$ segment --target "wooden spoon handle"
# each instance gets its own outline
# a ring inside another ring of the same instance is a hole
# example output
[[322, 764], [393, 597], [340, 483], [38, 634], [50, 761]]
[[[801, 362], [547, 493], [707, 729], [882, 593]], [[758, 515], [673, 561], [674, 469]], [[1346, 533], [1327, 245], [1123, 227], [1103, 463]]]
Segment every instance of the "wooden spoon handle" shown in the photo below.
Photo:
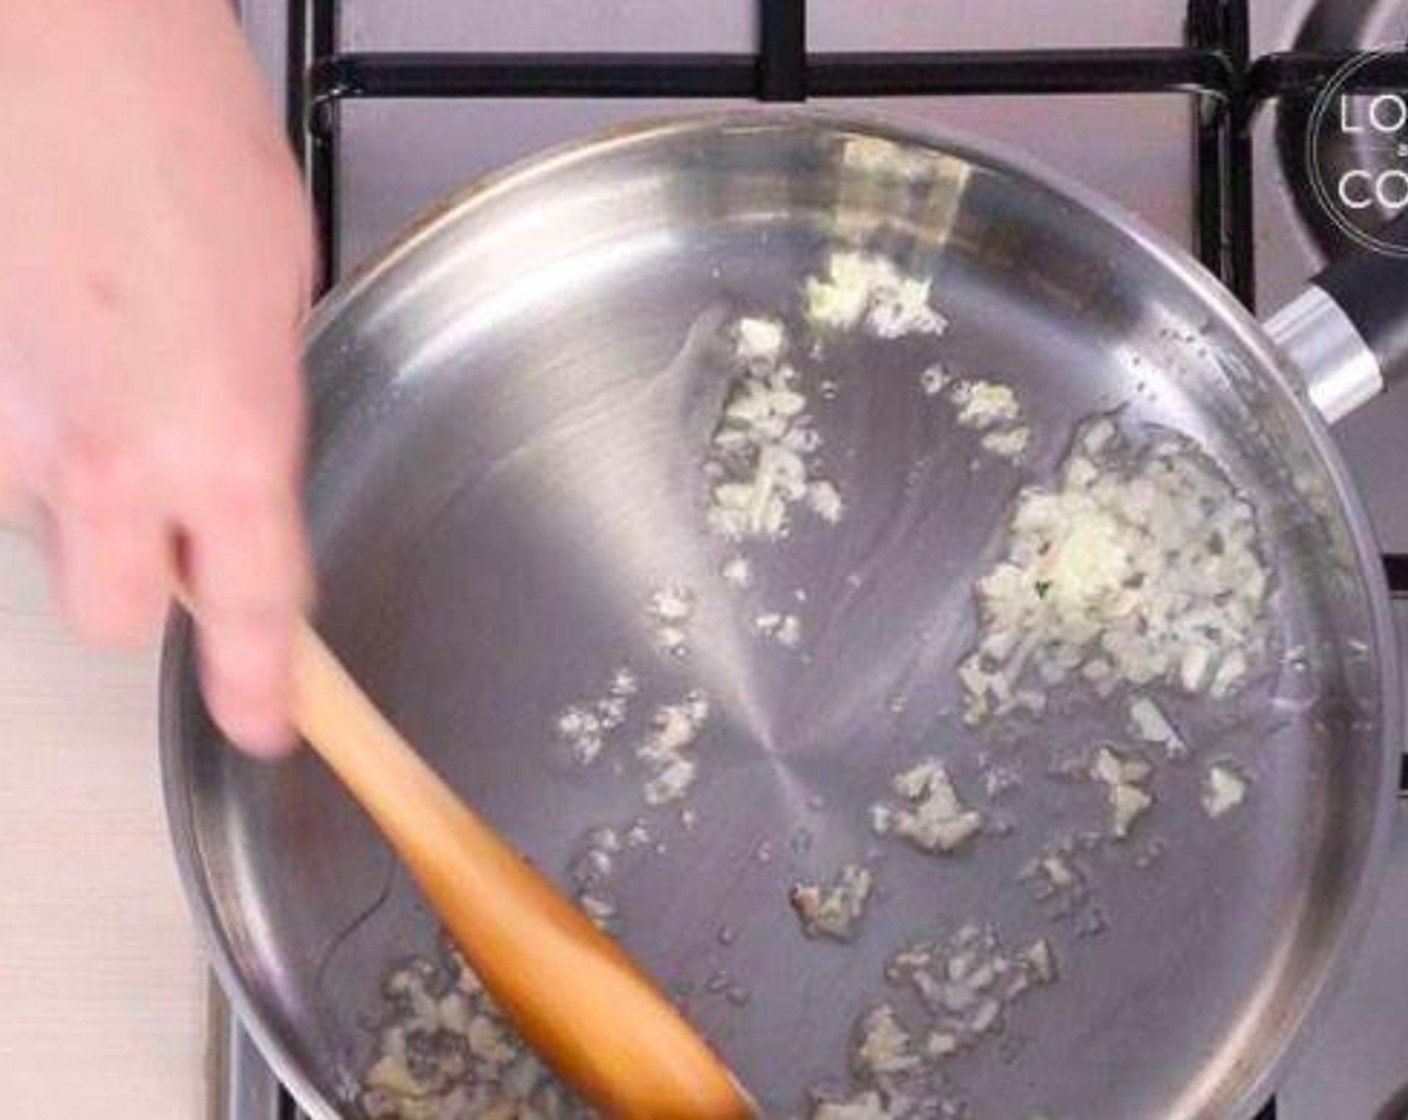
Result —
[[295, 719], [301, 732], [368, 811], [422, 887], [477, 975], [527, 1040], [559, 1074], [608, 1115], [641, 1120], [730, 1120], [757, 1115], [753, 1105], [723, 1064], [618, 945], [591, 922], [454, 794], [381, 714], [311, 627], [304, 623], [298, 635], [295, 659]]

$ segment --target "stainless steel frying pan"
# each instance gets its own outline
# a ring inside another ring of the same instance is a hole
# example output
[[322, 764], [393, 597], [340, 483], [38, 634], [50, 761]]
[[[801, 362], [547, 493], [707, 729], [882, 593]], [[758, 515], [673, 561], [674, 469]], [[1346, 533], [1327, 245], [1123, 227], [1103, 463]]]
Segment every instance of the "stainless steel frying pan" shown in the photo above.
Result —
[[[905, 1000], [882, 979], [885, 959], [917, 935], [973, 922], [1001, 930], [1007, 944], [1048, 938], [1060, 975], [1010, 1011], [1002, 1036], [951, 1061], [945, 1093], [978, 1120], [1247, 1118], [1264, 1098], [1367, 913], [1385, 840], [1401, 733], [1393, 635], [1375, 545], [1324, 424], [1377, 390], [1398, 356], [1383, 297], [1385, 261], [1361, 261], [1326, 279], [1277, 320], [1282, 351], [1196, 263], [1096, 196], [970, 141], [801, 112], [696, 117], [617, 132], [539, 158], [450, 199], [322, 304], [308, 335], [316, 418], [309, 495], [327, 637], [430, 761], [544, 868], [562, 872], [590, 827], [644, 820], [653, 840], [617, 881], [628, 947], [670, 986], [774, 1117], [804, 1114], [812, 1085], [844, 1087], [854, 1017], [878, 999]], [[954, 665], [975, 639], [974, 579], [991, 560], [1014, 492], [1051, 476], [1081, 418], [1115, 409], [1128, 424], [1165, 426], [1193, 437], [1255, 505], [1277, 585], [1272, 606], [1280, 660], [1229, 704], [1168, 701], [1195, 755], [1184, 767], [1159, 764], [1159, 803], [1130, 845], [1094, 844], [1082, 857], [1099, 910], [1082, 923], [1055, 920], [1017, 879], [1047, 837], [1099, 815], [1088, 786], [1049, 778], [1052, 750], [1125, 733], [1120, 705], [1048, 717], [1006, 737], [959, 720]], [[435, 922], [366, 819], [312, 756], [259, 765], [223, 746], [197, 700], [187, 627], [174, 623], [168, 642], [162, 731], [169, 809], [181, 865], [223, 982], [279, 1074], [319, 1120], [358, 1116], [359, 1080], [375, 1045], [383, 976], [399, 962], [438, 951]], [[795, 316], [799, 284], [837, 244], [861, 244], [928, 278], [951, 327], [942, 339], [830, 344], [808, 357], [809, 376], [836, 386], [815, 409], [822, 459], [849, 507], [838, 526], [807, 520], [780, 546], [755, 551], [756, 586], [742, 599], [718, 577], [729, 547], [705, 531], [700, 466], [727, 378], [708, 339], [726, 316], [754, 310]], [[598, 694], [621, 662], [641, 677], [640, 711], [701, 686], [714, 702], [688, 812], [644, 805], [626, 746], [586, 771], [564, 761], [552, 724], [565, 703]], [[1018, 777], [1002, 809], [1008, 829], [958, 858], [936, 859], [875, 837], [865, 810], [915, 754], [941, 752], [966, 789], [998, 750]], [[956, 368], [1007, 379], [1023, 398], [1035, 439], [1022, 464], [975, 458], [975, 442], [922, 400], [914, 371], [937, 353]], [[793, 881], [826, 879], [846, 860], [869, 860], [880, 885], [852, 945], [803, 938], [786, 902]], [[687, 660], [660, 655], [644, 603], [653, 588], [685, 582], [698, 597]], [[1197, 803], [1200, 768], [1210, 758], [1232, 758], [1253, 777], [1252, 796], [1238, 813], [1211, 822]], [[785, 603], [807, 635], [798, 653], [756, 636], [754, 613]]]

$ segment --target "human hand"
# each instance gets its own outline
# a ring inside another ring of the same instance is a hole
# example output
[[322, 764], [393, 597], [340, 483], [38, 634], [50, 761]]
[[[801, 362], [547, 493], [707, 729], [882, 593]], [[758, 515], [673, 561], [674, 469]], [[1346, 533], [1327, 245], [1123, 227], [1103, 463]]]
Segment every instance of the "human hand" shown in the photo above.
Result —
[[178, 557], [198, 617], [202, 685], [211, 713], [232, 739], [253, 752], [275, 753], [289, 744], [291, 637], [309, 590], [299, 495], [303, 415], [299, 330], [313, 271], [312, 237], [297, 172], [226, 0], [5, 0], [0, 7], [0, 69], [7, 92], [0, 107], [0, 507], [33, 523], [46, 543], [61, 607], [82, 636], [96, 642], [125, 644], [154, 636], [167, 605]]

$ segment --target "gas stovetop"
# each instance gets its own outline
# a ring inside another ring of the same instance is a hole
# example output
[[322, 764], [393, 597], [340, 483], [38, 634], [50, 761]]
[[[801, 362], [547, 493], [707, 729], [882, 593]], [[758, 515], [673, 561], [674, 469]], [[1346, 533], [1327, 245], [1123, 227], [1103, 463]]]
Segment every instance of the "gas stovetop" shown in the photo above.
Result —
[[[1341, 52], [1403, 39], [1408, 0], [1048, 0], [1038, 5], [1016, 0], [892, 0], [882, 5], [843, 0], [595, 0], [396, 0], [238, 0], [242, 17], [286, 113], [316, 204], [329, 282], [373, 251], [437, 196], [531, 151], [622, 120], [710, 105], [811, 100], [955, 126], [1012, 143], [1112, 196], [1186, 245], [1248, 304], [1268, 311], [1287, 300], [1318, 267], [1334, 235], [1301, 206], [1298, 121]], [[1379, 911], [1345, 992], [1320, 1024], [1263, 1120], [1408, 1120], [1408, 831], [1399, 828]], [[1408, 391], [1369, 407], [1336, 429], [1378, 529], [1408, 640], [1408, 505], [1400, 491], [1408, 470]], [[218, 1012], [212, 1042], [213, 1120], [301, 1120], [302, 1114], [268, 1071], [239, 1026]]]

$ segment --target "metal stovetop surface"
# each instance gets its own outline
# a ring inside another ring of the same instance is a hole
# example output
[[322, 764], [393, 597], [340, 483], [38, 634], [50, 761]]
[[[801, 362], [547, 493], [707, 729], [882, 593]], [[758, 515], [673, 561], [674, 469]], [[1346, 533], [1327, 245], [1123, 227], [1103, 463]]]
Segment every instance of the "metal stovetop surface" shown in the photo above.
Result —
[[[472, 101], [382, 100], [342, 104], [338, 222], [343, 270], [375, 250], [436, 196], [542, 147], [614, 122], [681, 110], [689, 104], [671, 99], [593, 100], [476, 99]], [[1192, 99], [1171, 95], [906, 97], [854, 103], [873, 111], [953, 125], [1006, 141], [1099, 188], [1190, 247], [1194, 242]], [[757, 48], [757, 0], [594, 0], [527, 0], [511, 6], [484, 0], [342, 0], [339, 48], [349, 50], [750, 52]], [[1284, 1120], [1396, 1120], [1408, 1116], [1403, 1091], [1408, 1071], [1408, 839], [1401, 829], [1377, 919], [1356, 961], [1354, 978], [1323, 1021], [1278, 1098], [1276, 1115]], [[807, 45], [815, 51], [1024, 49], [1178, 44], [1187, 10], [1183, 0], [1049, 0], [1042, 4], [956, 0], [891, 0], [880, 6], [849, 0], [809, 0]], [[1257, 301], [1264, 310], [1285, 301], [1319, 265], [1322, 256], [1293, 203], [1275, 145], [1275, 106], [1261, 113], [1254, 126]], [[1337, 431], [1387, 552], [1408, 553], [1408, 503], [1400, 493], [1408, 468], [1408, 391], [1345, 422]], [[1253, 55], [1303, 45], [1307, 27], [1326, 26], [1343, 48], [1383, 42], [1385, 29], [1408, 26], [1408, 0], [1250, 0], [1250, 45]], [[271, 1078], [238, 1026], [226, 1023], [213, 1028], [212, 1120], [298, 1120], [297, 1109]], [[277, 97], [285, 97], [289, 0], [238, 0], [243, 18]], [[1408, 604], [1404, 604], [1402, 633], [1408, 640]]]

